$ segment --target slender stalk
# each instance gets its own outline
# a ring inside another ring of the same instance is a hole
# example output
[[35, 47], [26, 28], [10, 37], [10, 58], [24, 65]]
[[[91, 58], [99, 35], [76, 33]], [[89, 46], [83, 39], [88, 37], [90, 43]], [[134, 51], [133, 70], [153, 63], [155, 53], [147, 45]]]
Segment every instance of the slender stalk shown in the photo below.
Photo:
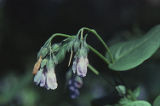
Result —
[[81, 29], [81, 38], [83, 41], [83, 33], [84, 29]]
[[88, 44], [88, 48], [98, 56], [106, 63], [109, 64], [111, 63], [107, 60], [108, 59], [104, 57], [104, 56], [91, 46], [89, 45]]
[[[73, 36], [65, 34], [59, 33], [55, 33], [57, 34], [54, 34], [48, 39], [44, 45], [44, 46], [48, 46], [46, 45], [51, 44], [52, 39], [56, 37], [56, 36], [67, 37], [76, 37], [74, 36]], [[110, 63], [104, 56], [91, 46], [89, 45], [88, 44], [89, 49], [102, 59], [105, 63], [110, 64]], [[94, 68], [94, 67], [89, 64], [88, 67], [89, 69], [97, 75], [100, 73]], [[97, 33], [96, 37], [97, 36], [99, 40], [100, 38], [101, 43], [102, 41], [104, 45], [105, 43]], [[80, 29], [82, 32], [80, 33], [83, 34], [83, 30], [84, 29]], [[92, 32], [92, 30], [88, 29], [88, 31]], [[85, 30], [87, 29], [85, 28], [84, 28]], [[81, 36], [82, 39], [82, 35]], [[107, 47], [106, 45], [105, 47]]]
[[70, 59], [69, 58], [68, 68], [70, 65], [72, 60], [73, 54], [73, 50], [71, 50]]
[[97, 32], [93, 29], [92, 29], [85, 27], [81, 28], [85, 30], [86, 30], [94, 34], [100, 41], [104, 46], [108, 53], [111, 59], [112, 64], [114, 62], [113, 57], [108, 46], [107, 45]]
[[99, 75], [99, 73], [92, 65], [88, 64], [88, 68], [94, 73], [97, 75]]
[[45, 42], [44, 47], [47, 46], [48, 46], [48, 45], [52, 40], [54, 38], [57, 36], [66, 37], [75, 37], [70, 35], [60, 33], [56, 33], [54, 34]]
[[66, 37], [75, 37], [70, 35], [60, 33], [56, 33], [54, 34], [50, 37], [48, 41], [52, 42], [51, 41], [52, 39], [57, 36]]

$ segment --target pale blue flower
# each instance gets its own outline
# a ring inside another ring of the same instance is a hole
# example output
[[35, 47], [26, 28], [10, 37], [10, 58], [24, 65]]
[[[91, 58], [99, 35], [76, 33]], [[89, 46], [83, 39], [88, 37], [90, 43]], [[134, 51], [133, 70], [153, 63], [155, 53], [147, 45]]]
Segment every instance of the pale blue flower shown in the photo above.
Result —
[[40, 69], [37, 73], [34, 78], [34, 83], [35, 81], [36, 85], [40, 85], [42, 87], [46, 87], [48, 90], [51, 89], [53, 90], [57, 88], [58, 85], [57, 82], [55, 73], [54, 68], [49, 69], [51, 70], [45, 70], [45, 73], [43, 69]]
[[40, 84], [41, 87], [45, 86], [45, 79], [46, 81], [45, 73], [43, 73], [43, 69], [40, 69], [37, 73], [34, 78], [34, 82], [38, 85]]
[[87, 68], [89, 61], [88, 63], [88, 58], [86, 57], [81, 56], [78, 60], [77, 65], [77, 75], [83, 77], [85, 77], [87, 73]]
[[46, 82], [47, 89], [52, 89], [53, 90], [57, 88], [58, 84], [57, 85], [56, 75], [54, 69], [55, 68], [51, 68], [51, 69], [47, 71], [46, 76], [47, 77]]

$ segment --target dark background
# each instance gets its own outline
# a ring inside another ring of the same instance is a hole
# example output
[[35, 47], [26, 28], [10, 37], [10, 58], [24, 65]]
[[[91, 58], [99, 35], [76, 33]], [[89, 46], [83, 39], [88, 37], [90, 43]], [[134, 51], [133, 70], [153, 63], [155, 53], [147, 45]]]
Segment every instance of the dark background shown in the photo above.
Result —
[[[134, 37], [138, 37], [147, 32], [152, 27], [160, 23], [160, 0], [0, 0], [0, 100], [0, 104], [16, 106], [54, 106], [52, 105], [61, 106], [86, 106], [91, 105], [100, 106], [109, 103], [116, 103], [116, 93], [114, 92], [115, 80], [118, 80], [118, 83], [125, 83], [128, 87], [132, 89], [139, 85], [142, 88], [143, 94], [142, 98], [148, 100], [152, 103], [153, 99], [160, 93], [160, 85], [158, 84], [160, 72], [159, 71], [159, 52], [151, 58], [135, 69], [125, 72], [120, 73], [121, 75], [121, 79], [117, 73], [118, 72], [113, 72], [107, 68], [105, 64], [92, 53], [89, 54], [90, 63], [91, 63], [100, 71], [100, 75], [98, 77], [89, 71], [86, 78], [84, 78], [84, 85], [81, 91], [81, 96], [74, 100], [69, 98], [69, 94], [65, 86], [65, 73], [67, 69], [66, 64], [68, 61], [67, 59], [57, 67], [56, 71], [58, 79], [59, 87], [54, 91], [47, 91], [47, 90], [36, 86], [33, 82], [32, 69], [36, 60], [37, 53], [46, 40], [53, 34], [59, 32], [69, 34], [76, 34], [79, 29], [84, 26], [95, 29], [107, 43], [110, 45], [119, 41], [124, 41]], [[105, 53], [101, 44], [97, 42], [96, 38], [90, 35], [87, 41], [101, 52]]]

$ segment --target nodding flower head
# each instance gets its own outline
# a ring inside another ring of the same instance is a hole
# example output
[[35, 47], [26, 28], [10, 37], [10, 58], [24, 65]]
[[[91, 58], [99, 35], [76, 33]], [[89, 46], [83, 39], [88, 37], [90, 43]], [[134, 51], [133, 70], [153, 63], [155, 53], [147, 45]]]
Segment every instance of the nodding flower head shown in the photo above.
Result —
[[83, 81], [81, 77], [77, 76], [71, 76], [73, 77], [69, 80], [68, 85], [70, 93], [71, 98], [73, 99], [77, 98], [80, 94], [79, 90], [82, 86], [83, 85]]
[[87, 73], [87, 67], [89, 63], [88, 60], [87, 56], [88, 54], [88, 49], [87, 45], [85, 41], [83, 41], [81, 45], [81, 49], [80, 47], [79, 49], [74, 58], [75, 58], [73, 62], [72, 68], [73, 72], [74, 74], [75, 72], [78, 76], [82, 77], [85, 77]]
[[46, 76], [47, 76], [46, 81], [46, 88], [48, 89], [52, 89], [53, 90], [57, 88], [58, 84], [57, 85], [56, 75], [54, 69], [55, 68], [52, 69], [47, 71]]
[[81, 57], [78, 59], [77, 66], [77, 75], [81, 77], [85, 77], [87, 73], [87, 68], [89, 61], [88, 63], [88, 58], [86, 57]]
[[77, 73], [77, 75], [81, 77], [85, 77], [87, 73], [87, 67], [89, 63], [88, 60], [87, 55], [86, 57], [80, 56], [82, 57], [76, 57], [74, 61], [73, 62], [73, 63], [72, 67], [73, 73]]
[[51, 63], [50, 60], [47, 64], [49, 65], [46, 65], [40, 68], [38, 72], [36, 74], [34, 78], [34, 82], [38, 85], [40, 85], [42, 87], [46, 87], [48, 90], [51, 89], [53, 90], [57, 88], [58, 84], [57, 83], [55, 72], [53, 63]]
[[34, 78], [34, 83], [35, 81], [36, 85], [39, 85], [39, 83], [41, 87], [45, 86], [45, 81], [46, 83], [45, 79], [46, 80], [45, 72], [44, 74], [43, 69], [40, 69], [37, 73]]

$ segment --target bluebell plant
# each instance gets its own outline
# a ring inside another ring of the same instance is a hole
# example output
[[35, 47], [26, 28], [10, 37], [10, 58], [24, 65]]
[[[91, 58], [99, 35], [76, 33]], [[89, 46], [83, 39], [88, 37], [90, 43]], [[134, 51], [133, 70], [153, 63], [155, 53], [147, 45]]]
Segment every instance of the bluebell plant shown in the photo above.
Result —
[[[44, 87], [49, 90], [49, 89], [53, 90], [57, 88], [58, 86], [55, 69], [56, 65], [60, 63], [65, 57], [66, 52], [70, 52], [71, 55], [70, 58], [68, 66], [72, 65], [69, 71], [71, 71], [71, 75], [67, 81], [68, 81], [68, 87], [70, 91], [71, 95], [71, 98], [75, 98], [80, 95], [79, 90], [83, 84], [83, 79], [81, 79], [87, 75], [87, 67], [89, 67], [91, 71], [98, 75], [99, 74], [97, 70], [92, 66], [89, 64], [88, 55], [89, 49], [90, 49], [103, 59], [108, 62], [109, 62], [105, 57], [101, 57], [103, 56], [95, 49], [89, 45], [87, 44], [86, 39], [88, 35], [84, 33], [84, 30], [86, 30], [97, 34], [98, 39], [99, 39], [103, 42], [99, 35], [93, 30], [91, 29], [85, 28], [81, 28], [76, 35], [70, 35], [58, 33], [55, 34], [50, 37], [41, 48], [37, 55], [37, 61], [33, 69], [34, 78], [34, 82], [41, 87]], [[52, 45], [52, 39], [57, 36], [67, 37], [65, 39], [59, 43], [53, 43]], [[72, 64], [70, 63], [73, 62]], [[73, 55], [74, 53], [74, 57]], [[72, 59], [73, 57], [73, 61]]]
[[[79, 91], [83, 84], [83, 78], [87, 76], [87, 68], [88, 68], [94, 73], [97, 75], [100, 73], [90, 64], [89, 65], [88, 55], [89, 51], [90, 51], [94, 52], [97, 56], [105, 62], [111, 70], [118, 71], [126, 71], [134, 68], [143, 63], [144, 61], [152, 56], [160, 46], [160, 26], [158, 25], [150, 30], [147, 34], [139, 39], [132, 40], [130, 41], [122, 42], [115, 44], [109, 48], [107, 45], [97, 32], [93, 29], [88, 28], [84, 27], [80, 29], [76, 35], [71, 35], [59, 33], [56, 33], [51, 36], [40, 49], [37, 55], [37, 61], [34, 66], [33, 70], [34, 78], [34, 82], [41, 87], [44, 87], [49, 90], [49, 89], [54, 90], [58, 87], [58, 85], [56, 77], [56, 65], [60, 63], [64, 60], [65, 57], [67, 52], [70, 53], [70, 58], [68, 64], [69, 68], [67, 72], [67, 84], [71, 94], [71, 98], [75, 98], [79, 96], [80, 92]], [[95, 35], [105, 48], [106, 52], [105, 56], [103, 55], [98, 51], [90, 45], [87, 42], [87, 38], [90, 33], [92, 33], [92, 35]], [[130, 101], [130, 104], [144, 103], [144, 101], [136, 101], [136, 96], [135, 98], [133, 95], [134, 100], [130, 98], [133, 93], [129, 93], [127, 94], [127, 89], [122, 85], [115, 88], [119, 93], [119, 95], [121, 95], [125, 97], [125, 98], [120, 100], [120, 104], [125, 101]], [[54, 43], [52, 42], [53, 38], [54, 38], [58, 36], [64, 37], [67, 38], [58, 43]], [[149, 105], [144, 105], [147, 106], [151, 106]], [[120, 105], [116, 105], [114, 106], [118, 106]], [[131, 105], [127, 105], [125, 106], [129, 106]]]

